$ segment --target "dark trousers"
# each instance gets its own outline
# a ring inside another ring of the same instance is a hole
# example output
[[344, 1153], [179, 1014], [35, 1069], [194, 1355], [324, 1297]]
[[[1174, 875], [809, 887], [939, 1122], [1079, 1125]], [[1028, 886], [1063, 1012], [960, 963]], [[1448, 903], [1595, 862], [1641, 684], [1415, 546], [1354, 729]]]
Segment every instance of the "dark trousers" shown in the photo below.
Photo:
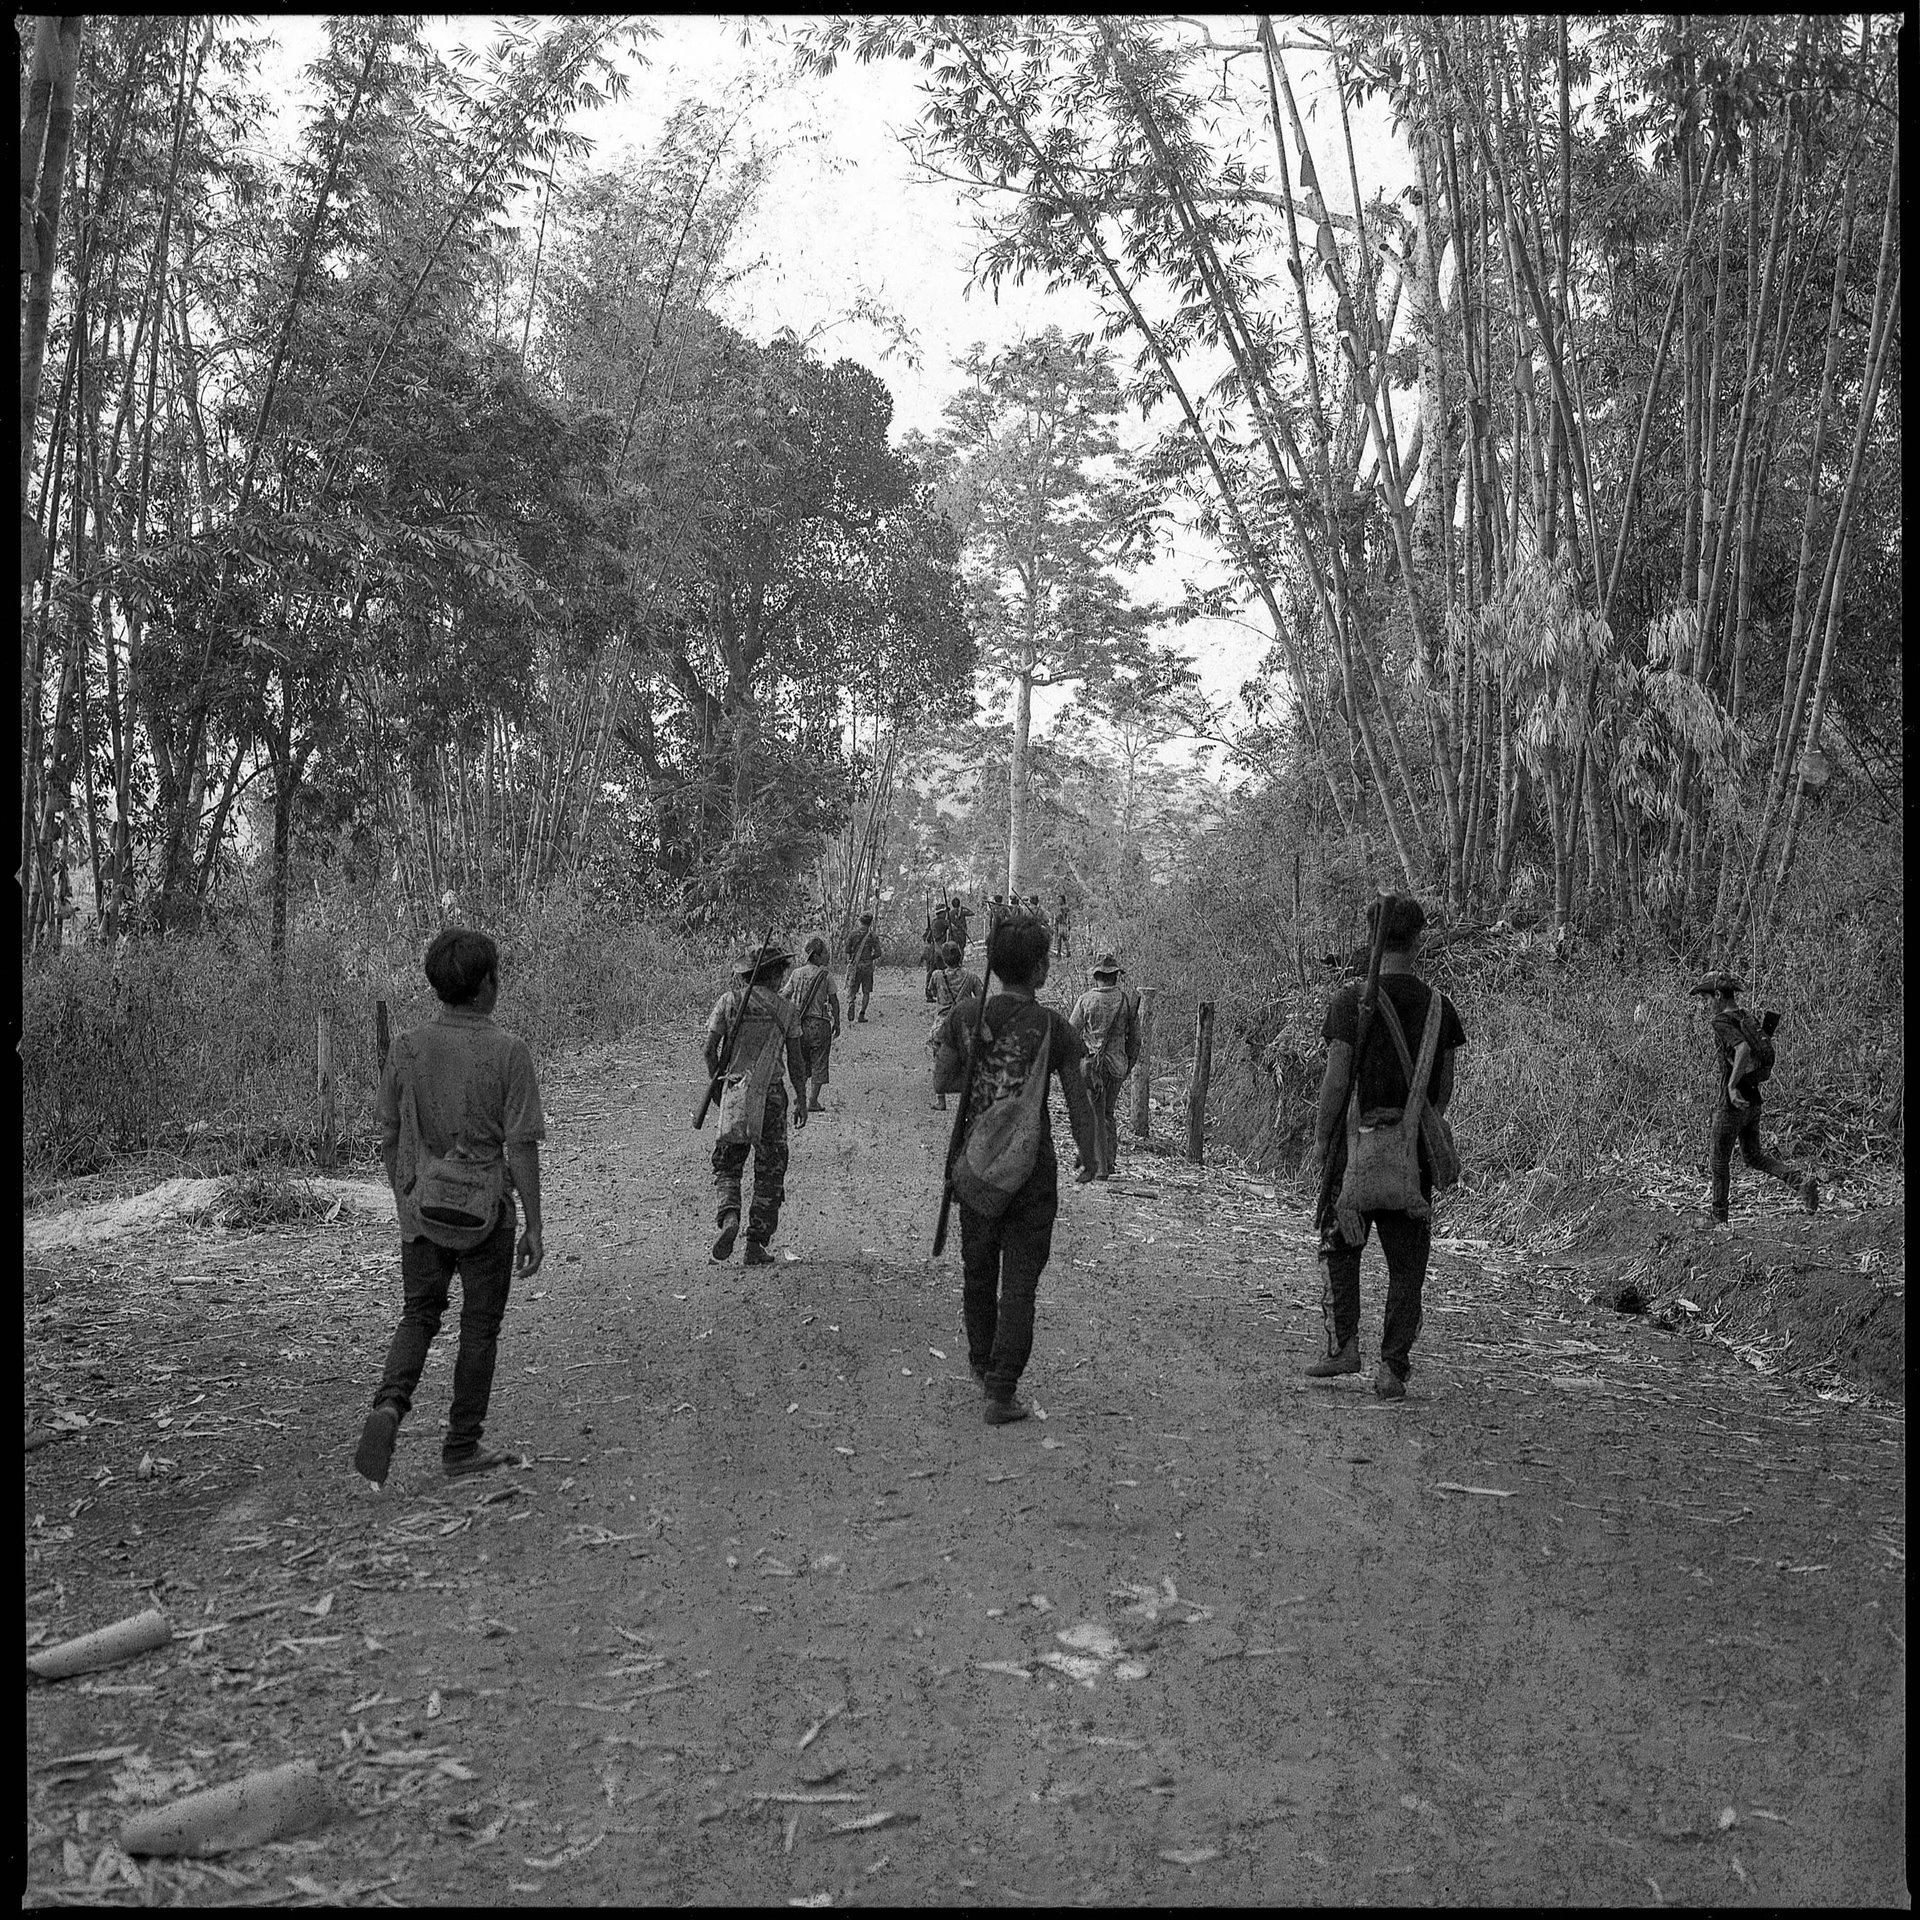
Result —
[[402, 1241], [403, 1312], [389, 1348], [373, 1405], [393, 1407], [403, 1419], [408, 1412], [430, 1347], [448, 1306], [451, 1280], [457, 1271], [462, 1285], [459, 1344], [455, 1364], [452, 1402], [443, 1450], [450, 1457], [470, 1452], [481, 1440], [495, 1368], [498, 1335], [508, 1301], [516, 1236], [516, 1217], [512, 1199], [506, 1199], [495, 1231], [474, 1248], [455, 1252], [424, 1238]]
[[853, 1010], [853, 1000], [856, 993], [860, 996], [862, 1013], [870, 1000], [874, 983], [871, 969], [862, 970], [856, 969], [849, 978], [847, 1007], [850, 1017]]
[[[1422, 1322], [1421, 1295], [1430, 1253], [1432, 1222], [1396, 1210], [1361, 1215], [1369, 1231], [1377, 1232], [1388, 1270], [1388, 1284], [1380, 1358], [1403, 1382], [1411, 1371], [1410, 1353]], [[1360, 1318], [1360, 1268], [1365, 1234], [1359, 1246], [1337, 1248], [1327, 1255], [1323, 1311], [1335, 1351], [1357, 1338]]]
[[1101, 1158], [1097, 1173], [1102, 1178], [1109, 1176], [1117, 1166], [1117, 1102], [1124, 1078], [1115, 1078], [1103, 1064], [1098, 1067], [1089, 1087], [1098, 1122]]
[[963, 1311], [971, 1367], [984, 1376], [987, 1393], [998, 1399], [1010, 1398], [1032, 1352], [1036, 1287], [1050, 1254], [1052, 1229], [1058, 1208], [1058, 1161], [1050, 1154], [1043, 1159], [1003, 1215], [993, 1220], [960, 1204], [961, 1244], [964, 1279]]
[[1711, 1128], [1710, 1151], [1712, 1206], [1723, 1214], [1728, 1208], [1733, 1145], [1737, 1139], [1747, 1166], [1797, 1186], [1803, 1177], [1799, 1167], [1768, 1152], [1760, 1138], [1761, 1101], [1756, 1096], [1751, 1105], [1740, 1111], [1724, 1099], [1719, 1102]]
[[729, 1213], [740, 1214], [742, 1177], [750, 1151], [753, 1157], [752, 1195], [747, 1217], [748, 1238], [764, 1245], [775, 1233], [784, 1196], [784, 1177], [789, 1163], [788, 1096], [785, 1082], [776, 1078], [768, 1089], [760, 1141], [757, 1146], [744, 1142], [716, 1145], [712, 1159], [716, 1200], [716, 1225]]

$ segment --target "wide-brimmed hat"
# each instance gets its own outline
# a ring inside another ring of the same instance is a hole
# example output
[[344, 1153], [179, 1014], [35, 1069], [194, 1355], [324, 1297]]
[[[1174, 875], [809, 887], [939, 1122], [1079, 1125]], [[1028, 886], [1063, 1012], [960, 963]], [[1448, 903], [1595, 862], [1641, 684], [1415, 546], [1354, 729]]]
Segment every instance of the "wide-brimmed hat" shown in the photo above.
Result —
[[1100, 955], [1090, 970], [1095, 977], [1106, 976], [1117, 976], [1125, 971], [1117, 957], [1110, 949]]
[[791, 965], [793, 956], [783, 943], [776, 940], [769, 943], [764, 950], [757, 944], [741, 949], [737, 952], [732, 970], [736, 976], [745, 977], [754, 975], [759, 971], [777, 965]]
[[1729, 972], [1720, 971], [1706, 974], [1689, 990], [1691, 995], [1710, 995], [1724, 993], [1738, 993], [1742, 988], [1743, 983]]

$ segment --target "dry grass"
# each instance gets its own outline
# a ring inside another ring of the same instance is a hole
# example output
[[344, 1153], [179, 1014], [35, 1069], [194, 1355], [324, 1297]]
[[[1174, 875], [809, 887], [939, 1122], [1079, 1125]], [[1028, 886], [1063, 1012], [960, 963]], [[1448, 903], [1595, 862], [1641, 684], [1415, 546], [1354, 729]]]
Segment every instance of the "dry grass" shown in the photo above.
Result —
[[[330, 1015], [341, 1150], [348, 1159], [372, 1155], [378, 1070], [375, 1005], [386, 1000], [394, 1033], [431, 1015], [435, 1003], [419, 967], [425, 946], [335, 931], [297, 940], [277, 987], [264, 949], [215, 934], [110, 952], [83, 947], [29, 963], [23, 990], [23, 1161], [29, 1182], [39, 1187], [87, 1175], [129, 1156], [167, 1158], [175, 1171], [225, 1172], [314, 1161], [317, 1150], [316, 1039], [319, 1014]], [[643, 925], [619, 926], [570, 902], [512, 927], [489, 927], [502, 948], [500, 1022], [528, 1039], [537, 1059], [665, 1020], [689, 1021], [708, 1004], [718, 966], [675, 935]]]

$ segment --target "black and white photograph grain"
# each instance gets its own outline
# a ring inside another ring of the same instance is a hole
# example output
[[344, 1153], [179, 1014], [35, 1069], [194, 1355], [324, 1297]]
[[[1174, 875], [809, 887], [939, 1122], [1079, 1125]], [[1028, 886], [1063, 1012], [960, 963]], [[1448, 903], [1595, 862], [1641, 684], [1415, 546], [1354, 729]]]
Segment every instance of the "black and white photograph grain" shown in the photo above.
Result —
[[1901, 106], [1916, 28], [1903, 14], [188, 15], [15, 16], [21, 103], [20, 1078], [26, 1679], [19, 1897], [40, 1908], [1907, 1909]]

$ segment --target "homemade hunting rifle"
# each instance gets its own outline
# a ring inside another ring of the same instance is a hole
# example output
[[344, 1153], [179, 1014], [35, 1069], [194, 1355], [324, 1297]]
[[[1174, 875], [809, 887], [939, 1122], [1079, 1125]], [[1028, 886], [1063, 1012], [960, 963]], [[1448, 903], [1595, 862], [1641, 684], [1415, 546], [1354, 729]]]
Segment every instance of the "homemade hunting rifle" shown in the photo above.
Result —
[[[1357, 1081], [1360, 1065], [1376, 1016], [1383, 949], [1386, 895], [1381, 895], [1371, 904], [1372, 926], [1366, 977], [1357, 1014], [1355, 1039], [1349, 1064], [1349, 1093]], [[1337, 1177], [1344, 1164], [1344, 1155], [1336, 1151], [1336, 1141], [1330, 1141], [1323, 1165], [1314, 1222], [1320, 1237], [1319, 1257], [1326, 1258], [1337, 1242]], [[1344, 1140], [1344, 1095], [1340, 1131], [1335, 1140]]]
[[975, 1009], [971, 1033], [963, 1065], [953, 1124], [944, 1163], [942, 1194], [932, 1248], [933, 1256], [937, 1258], [943, 1252], [947, 1236], [953, 1197], [952, 1169], [963, 1147], [968, 1105], [976, 1071], [989, 984], [992, 976], [997, 916], [989, 906], [987, 934], [980, 993]]
[[747, 1008], [762, 965], [773, 943], [774, 935], [770, 928], [760, 948], [742, 993], [740, 1004], [734, 1011], [717, 1069], [711, 1078], [693, 1119], [694, 1130], [700, 1130], [710, 1109], [720, 1097]]

